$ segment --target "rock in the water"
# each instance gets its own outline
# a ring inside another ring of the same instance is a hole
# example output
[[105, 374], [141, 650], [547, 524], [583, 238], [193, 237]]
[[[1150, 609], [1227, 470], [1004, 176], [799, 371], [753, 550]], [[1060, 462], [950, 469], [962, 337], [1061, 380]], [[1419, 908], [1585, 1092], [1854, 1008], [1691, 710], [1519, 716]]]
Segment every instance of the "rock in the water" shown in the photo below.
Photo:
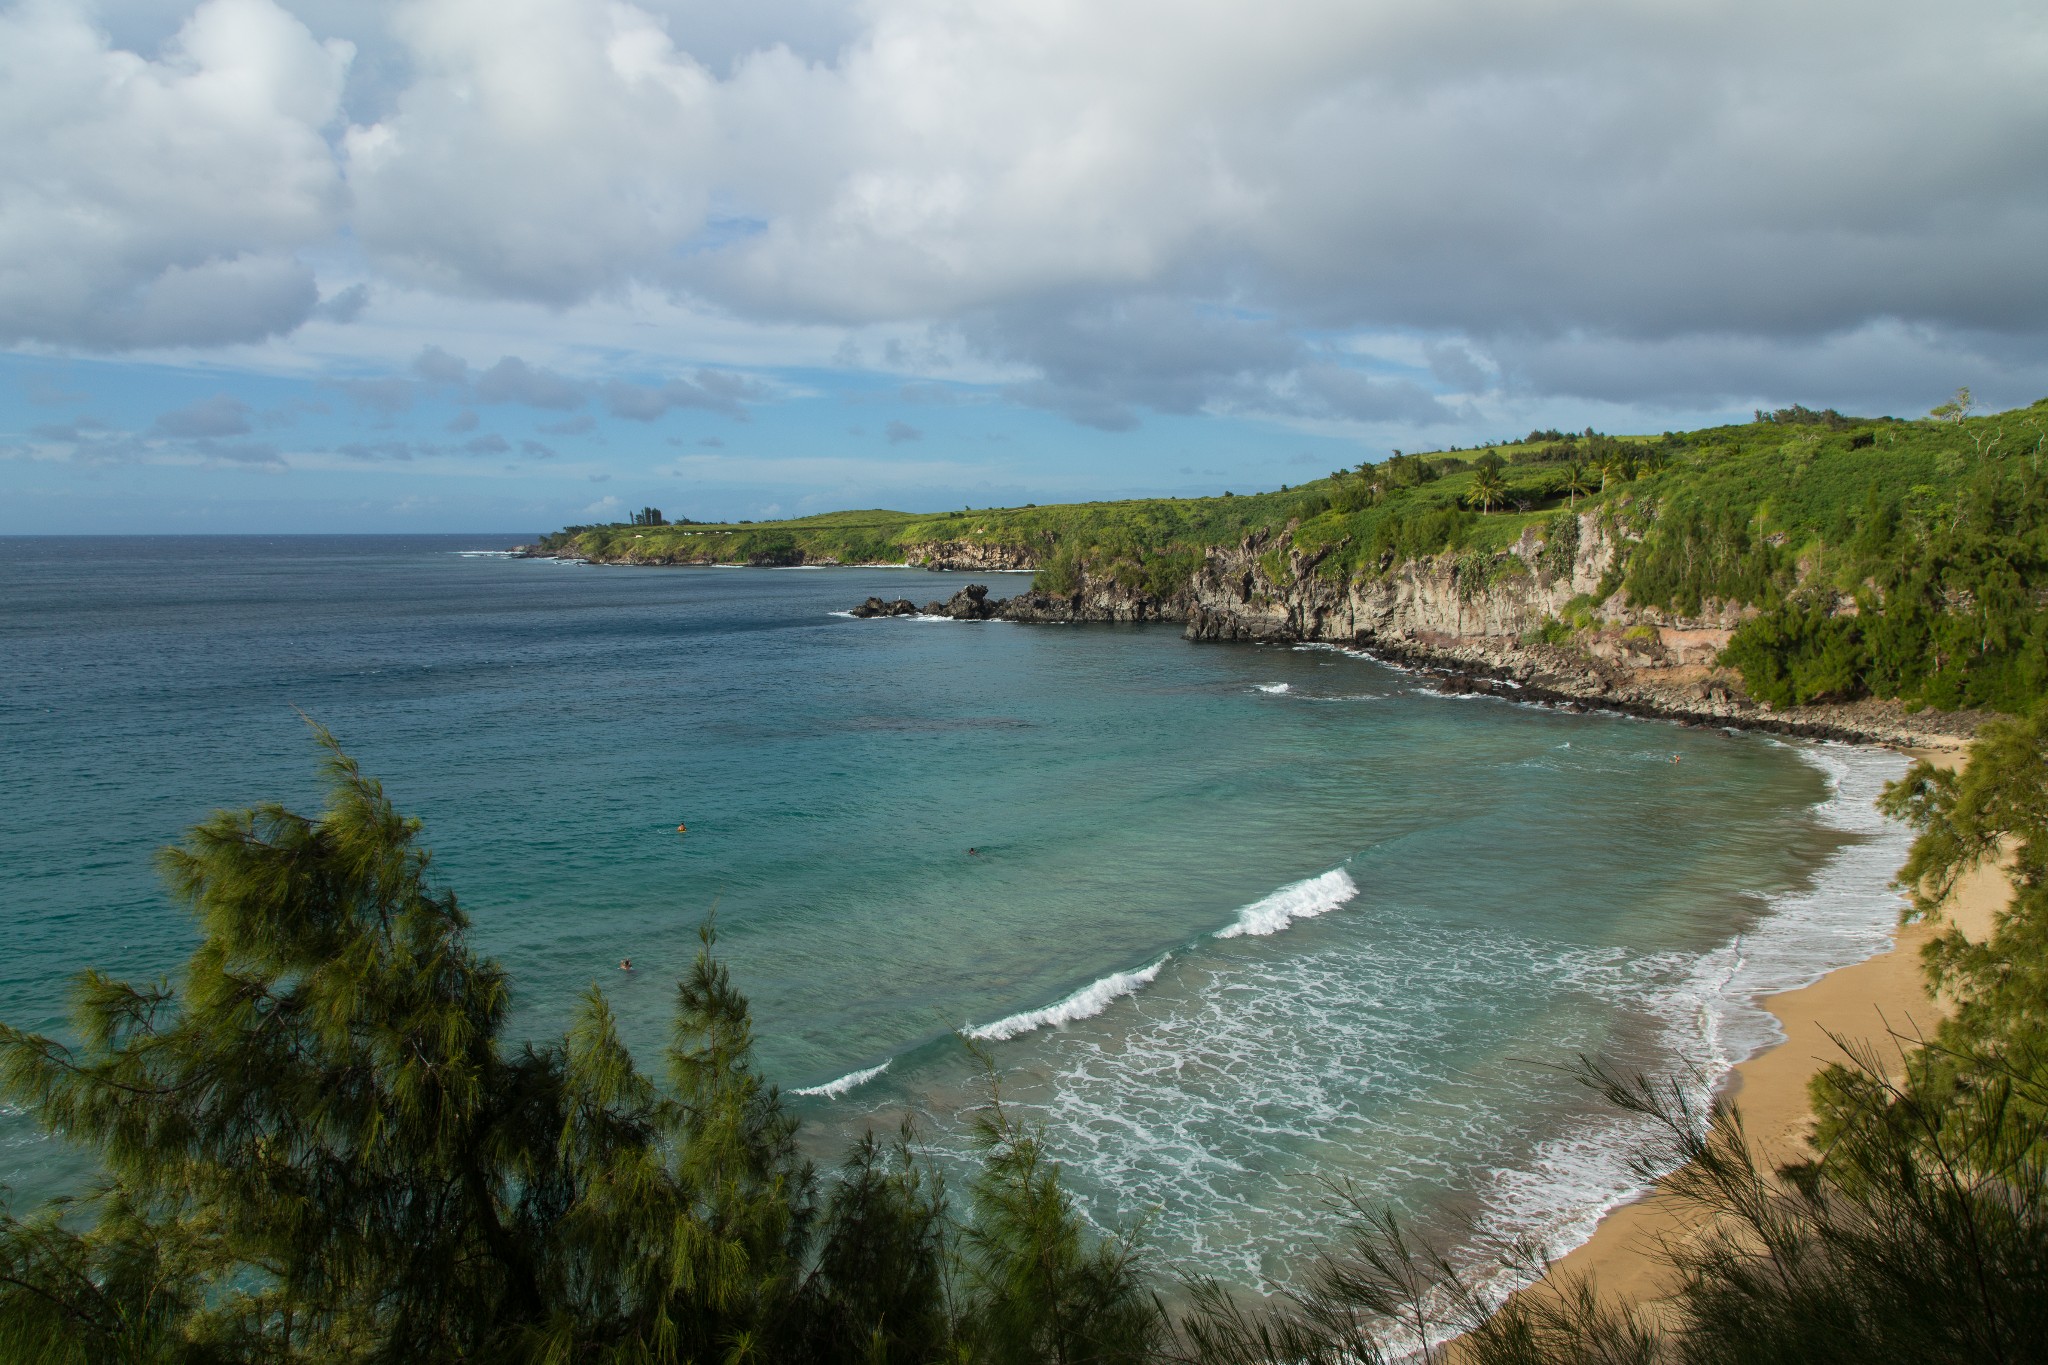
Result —
[[871, 595], [863, 604], [851, 609], [849, 614], [855, 617], [865, 619], [879, 617], [914, 615], [918, 609], [914, 604], [904, 598], [888, 601]]
[[964, 588], [943, 604], [930, 604], [926, 609], [929, 614], [942, 615], [958, 620], [987, 620], [996, 617], [1002, 604], [1000, 599], [994, 602], [988, 601], [988, 590], [985, 585], [971, 584]]

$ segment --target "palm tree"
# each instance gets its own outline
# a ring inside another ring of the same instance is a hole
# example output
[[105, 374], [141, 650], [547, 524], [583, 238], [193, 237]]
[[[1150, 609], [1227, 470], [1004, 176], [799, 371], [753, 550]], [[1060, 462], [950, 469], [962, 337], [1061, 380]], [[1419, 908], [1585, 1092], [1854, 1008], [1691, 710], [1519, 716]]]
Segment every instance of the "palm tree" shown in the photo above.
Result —
[[1488, 511], [1503, 500], [1506, 492], [1506, 484], [1498, 470], [1490, 466], [1482, 466], [1476, 473], [1470, 495], [1480, 503], [1483, 511]]
[[1565, 476], [1565, 487], [1568, 494], [1569, 505], [1575, 511], [1576, 497], [1591, 493], [1592, 489], [1589, 472], [1586, 465], [1580, 461], [1572, 461], [1567, 468]]

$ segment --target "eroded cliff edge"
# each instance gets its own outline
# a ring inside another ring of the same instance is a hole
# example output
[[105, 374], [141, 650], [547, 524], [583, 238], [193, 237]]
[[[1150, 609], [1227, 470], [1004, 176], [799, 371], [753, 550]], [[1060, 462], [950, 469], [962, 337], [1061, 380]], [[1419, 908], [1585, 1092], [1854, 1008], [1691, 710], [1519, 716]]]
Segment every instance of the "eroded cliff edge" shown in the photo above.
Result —
[[1505, 553], [1426, 556], [1348, 577], [1323, 571], [1323, 557], [1296, 550], [1289, 531], [1252, 534], [1234, 546], [1211, 547], [1183, 589], [1157, 596], [1080, 568], [1072, 591], [991, 598], [980, 584], [919, 609], [907, 600], [870, 599], [853, 614], [872, 617], [922, 612], [964, 619], [1039, 623], [1180, 622], [1189, 640], [1322, 644], [1355, 648], [1430, 676], [1440, 688], [1807, 736], [1917, 747], [1948, 747], [1970, 737], [1985, 717], [1973, 712], [1908, 711], [1896, 702], [1874, 700], [1773, 710], [1749, 697], [1738, 673], [1717, 663], [1733, 631], [1755, 608], [1710, 602], [1692, 617], [1632, 605], [1618, 583], [1627, 544], [1608, 518], [1591, 511], [1553, 521], [1548, 539], [1532, 527]]

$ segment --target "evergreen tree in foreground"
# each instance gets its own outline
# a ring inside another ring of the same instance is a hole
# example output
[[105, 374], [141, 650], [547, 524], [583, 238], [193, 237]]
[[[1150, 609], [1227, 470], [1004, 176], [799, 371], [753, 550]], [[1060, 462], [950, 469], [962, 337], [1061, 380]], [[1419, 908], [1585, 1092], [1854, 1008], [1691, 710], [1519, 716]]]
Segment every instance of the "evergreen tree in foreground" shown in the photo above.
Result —
[[26, 1218], [0, 1218], [0, 1359], [9, 1362], [440, 1362], [1043, 1361], [1108, 1365], [1151, 1356], [1160, 1318], [1122, 1243], [1094, 1248], [1034, 1140], [994, 1108], [973, 1226], [963, 1233], [907, 1133], [890, 1146], [864, 1139], [828, 1199], [794, 1145], [796, 1122], [752, 1065], [749, 1009], [706, 943], [679, 992], [665, 1088], [638, 1072], [595, 988], [557, 1046], [512, 1046], [503, 1036], [509, 985], [498, 965], [469, 951], [456, 897], [431, 885], [419, 831], [321, 730], [331, 804], [317, 820], [272, 805], [215, 815], [162, 857], [167, 882], [195, 913], [203, 937], [180, 982], [139, 988], [88, 972], [77, 987], [75, 1047], [0, 1025], [0, 1084], [51, 1132], [94, 1151], [105, 1174], [94, 1191]]

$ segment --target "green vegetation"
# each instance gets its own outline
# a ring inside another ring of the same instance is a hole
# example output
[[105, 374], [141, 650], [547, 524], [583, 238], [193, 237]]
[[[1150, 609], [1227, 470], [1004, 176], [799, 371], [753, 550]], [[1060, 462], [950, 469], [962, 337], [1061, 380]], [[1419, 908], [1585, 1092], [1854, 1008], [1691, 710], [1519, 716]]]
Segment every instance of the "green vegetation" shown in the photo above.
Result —
[[[947, 546], [997, 547], [1040, 569], [1039, 590], [1065, 594], [1092, 580], [1170, 600], [1187, 586], [1210, 548], [1264, 538], [1269, 577], [1290, 573], [1280, 537], [1333, 582], [1372, 577], [1427, 555], [1496, 556], [1532, 529], [1551, 546], [1579, 533], [1569, 514], [1592, 512], [1622, 537], [1625, 558], [1616, 582], [1632, 604], [1690, 617], [1720, 605], [1755, 609], [1726, 654], [1757, 698], [1778, 706], [1876, 695], [1920, 706], [2021, 711], [2048, 686], [2048, 495], [2040, 464], [2048, 450], [2048, 400], [2008, 413], [1974, 417], [1967, 389], [1925, 420], [1865, 419], [1799, 407], [1757, 413], [1754, 423], [1639, 439], [1545, 431], [1475, 452], [1400, 455], [1278, 492], [919, 514], [867, 510], [761, 524], [570, 527], [544, 544], [597, 558], [676, 563], [902, 562]], [[1552, 573], [1571, 564], [1545, 549]]]
[[961, 1222], [909, 1137], [860, 1143], [828, 1191], [795, 1151], [796, 1123], [752, 1066], [750, 1011], [706, 943], [679, 992], [664, 1085], [638, 1071], [595, 987], [560, 1041], [515, 1047], [503, 1035], [510, 984], [498, 965], [471, 952], [455, 895], [432, 886], [418, 832], [322, 733], [332, 805], [316, 820], [273, 805], [215, 815], [162, 860], [169, 885], [193, 907], [203, 936], [178, 985], [133, 986], [87, 972], [76, 995], [77, 1047], [0, 1026], [0, 1085], [50, 1131], [94, 1152], [105, 1177], [84, 1199], [0, 1221], [0, 1358], [12, 1363], [387, 1362], [1120, 1362], [1150, 1359], [1162, 1322], [1127, 1244], [1089, 1237], [1038, 1142], [991, 1097], [978, 1122], [986, 1159]]

